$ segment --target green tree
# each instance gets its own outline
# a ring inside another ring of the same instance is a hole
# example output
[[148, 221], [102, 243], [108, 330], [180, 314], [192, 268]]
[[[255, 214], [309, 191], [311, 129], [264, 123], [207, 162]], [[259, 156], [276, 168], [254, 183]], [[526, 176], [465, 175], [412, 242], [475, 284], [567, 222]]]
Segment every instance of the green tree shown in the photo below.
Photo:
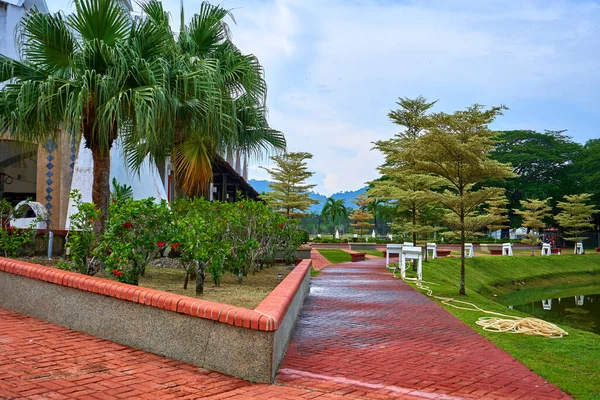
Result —
[[574, 242], [576, 247], [578, 242], [582, 242], [586, 237], [580, 235], [593, 227], [592, 220], [592, 215], [597, 211], [593, 205], [587, 204], [591, 196], [590, 194], [564, 195], [565, 201], [556, 203], [561, 211], [555, 218], [558, 223], [566, 232], [565, 240]]
[[318, 201], [311, 199], [309, 191], [317, 185], [311, 184], [307, 184], [306, 180], [313, 176], [314, 172], [308, 171], [306, 160], [311, 159], [312, 154], [304, 152], [291, 152], [283, 155], [270, 157], [277, 165], [272, 168], [261, 167], [271, 175], [271, 180], [275, 181], [269, 185], [271, 192], [261, 196], [267, 203], [280, 213], [285, 215], [289, 218], [300, 218], [304, 216], [309, 208], [314, 204], [318, 204]]
[[[556, 199], [563, 197], [564, 195], [578, 192], [579, 180], [574, 177], [575, 169], [574, 162], [581, 150], [581, 146], [573, 141], [561, 131], [547, 131], [543, 133], [527, 130], [501, 131], [497, 138], [497, 145], [491, 153], [492, 158], [502, 163], [510, 163], [513, 167], [513, 171], [517, 176], [513, 179], [502, 182], [493, 182], [494, 185], [505, 188], [508, 201], [509, 216], [511, 228], [521, 226], [520, 216], [513, 211], [520, 208], [520, 201], [533, 198], [541, 199], [550, 197]], [[508, 235], [507, 228], [503, 234]]]
[[373, 215], [365, 210], [369, 203], [373, 200], [362, 194], [356, 198], [354, 202], [358, 207], [352, 214], [347, 217], [355, 222], [350, 225], [355, 228], [354, 229], [360, 236], [362, 238], [364, 233], [368, 232], [368, 230], [374, 225], [369, 222], [373, 219]]
[[573, 164], [574, 175], [573, 180], [579, 183], [581, 190], [591, 194], [593, 202], [597, 204], [600, 203], [600, 139], [592, 139], [587, 141], [575, 158]]
[[529, 200], [521, 200], [521, 205], [524, 210], [515, 210], [515, 213], [519, 215], [523, 218], [522, 226], [526, 227], [528, 231], [526, 238], [522, 239], [522, 242], [531, 245], [532, 256], [534, 256], [534, 246], [540, 242], [541, 231], [546, 225], [542, 220], [550, 216], [551, 207], [548, 204], [549, 198], [544, 200], [531, 199]]
[[477, 213], [479, 207], [502, 192], [500, 188], [480, 186], [487, 180], [494, 178], [500, 179], [513, 176], [510, 166], [491, 159], [490, 154], [494, 147], [497, 134], [488, 127], [505, 108], [501, 106], [485, 109], [480, 105], [474, 105], [464, 110], [452, 114], [438, 113], [431, 116], [427, 125], [427, 132], [400, 152], [400, 157], [407, 162], [414, 173], [430, 174], [442, 179], [445, 184], [445, 191], [428, 190], [428, 196], [431, 200], [442, 204], [449, 212], [444, 219], [447, 225], [454, 231], [459, 233], [461, 246], [461, 265], [460, 294], [465, 294], [465, 269], [464, 246], [468, 234], [488, 225], [496, 218], [488, 214], [482, 215]]
[[[386, 179], [377, 180], [370, 183], [369, 196], [375, 196], [395, 203], [397, 207], [397, 220], [402, 221], [394, 223], [392, 227], [404, 233], [412, 234], [412, 241], [416, 244], [419, 235], [427, 235], [433, 231], [432, 227], [420, 220], [420, 213], [430, 205], [430, 200], [424, 196], [425, 191], [440, 186], [440, 180], [427, 174], [416, 173], [407, 167], [406, 160], [399, 156], [402, 150], [407, 148], [422, 135], [427, 124], [429, 111], [437, 101], [430, 102], [425, 98], [420, 96], [415, 99], [401, 98], [397, 103], [400, 108], [389, 112], [388, 117], [396, 124], [405, 128], [389, 140], [375, 142], [375, 148], [384, 154], [386, 162], [378, 168]], [[409, 213], [409, 219], [406, 223], [404, 213]]]
[[321, 217], [324, 219], [331, 219], [332, 225], [332, 237], [335, 236], [335, 224], [339, 217], [348, 217], [348, 212], [343, 199], [334, 199], [330, 196], [326, 201], [321, 212]]
[[[175, 168], [174, 181], [178, 192], [189, 196], [205, 194], [212, 177], [211, 161], [217, 153], [227, 156], [232, 161], [237, 158], [237, 168], [241, 171], [241, 157], [259, 158], [265, 155], [276, 154], [285, 150], [286, 142], [283, 134], [268, 125], [265, 106], [266, 88], [262, 66], [254, 55], [243, 54], [232, 41], [226, 18], [233, 17], [230, 12], [222, 7], [203, 2], [198, 13], [194, 14], [188, 26], [183, 24], [176, 40], [172, 38], [172, 50], [167, 59], [169, 74], [169, 94], [172, 98], [174, 120], [173, 129], [162, 131], [160, 137], [141, 147], [137, 138], [130, 145], [136, 150], [135, 165], [139, 166], [147, 154], [161, 163], [169, 155]], [[168, 25], [168, 17], [160, 13], [154, 13], [161, 26]]]
[[0, 54], [0, 82], [11, 81], [0, 91], [0, 130], [26, 142], [42, 143], [50, 138], [54, 138], [61, 129], [85, 137], [85, 146], [92, 151], [93, 165], [92, 201], [103, 213], [96, 225], [96, 231], [103, 230], [108, 208], [110, 189], [110, 148], [120, 135], [151, 140], [171, 124], [171, 105], [166, 91], [168, 74], [162, 56], [169, 51], [167, 36], [145, 12], [149, 8], [142, 6], [142, 16], [134, 18], [118, 0], [74, 0], [75, 12], [65, 17], [63, 13], [44, 14], [33, 8], [20, 20], [17, 32], [22, 61], [14, 60]]
[[487, 206], [485, 210], [487, 213], [496, 217], [494, 221], [486, 227], [492, 232], [503, 229], [509, 227], [506, 224], [509, 220], [508, 216], [506, 215], [508, 212], [507, 208], [503, 207], [507, 204], [507, 200], [504, 195], [500, 195], [495, 198], [491, 199], [486, 202]]

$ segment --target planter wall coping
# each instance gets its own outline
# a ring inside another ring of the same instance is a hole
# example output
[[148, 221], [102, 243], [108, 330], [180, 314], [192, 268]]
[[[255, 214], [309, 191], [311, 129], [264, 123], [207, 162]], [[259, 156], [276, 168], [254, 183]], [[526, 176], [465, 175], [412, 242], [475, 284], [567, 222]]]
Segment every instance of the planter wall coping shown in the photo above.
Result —
[[311, 265], [311, 260], [304, 260], [291, 271], [288, 275], [254, 310], [204, 300], [118, 282], [27, 262], [0, 257], [0, 271], [46, 282], [57, 285], [65, 286], [114, 298], [191, 316], [215, 321], [244, 328], [269, 332], [276, 331], [279, 327], [307, 272]]

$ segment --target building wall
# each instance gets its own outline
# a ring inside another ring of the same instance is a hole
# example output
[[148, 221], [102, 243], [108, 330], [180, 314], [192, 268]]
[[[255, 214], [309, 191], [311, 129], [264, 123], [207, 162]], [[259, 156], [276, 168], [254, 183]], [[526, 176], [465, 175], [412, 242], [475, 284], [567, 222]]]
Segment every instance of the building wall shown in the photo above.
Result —
[[25, 9], [0, 1], [0, 53], [14, 59], [19, 59], [15, 44], [15, 30], [20, 18], [25, 14]]

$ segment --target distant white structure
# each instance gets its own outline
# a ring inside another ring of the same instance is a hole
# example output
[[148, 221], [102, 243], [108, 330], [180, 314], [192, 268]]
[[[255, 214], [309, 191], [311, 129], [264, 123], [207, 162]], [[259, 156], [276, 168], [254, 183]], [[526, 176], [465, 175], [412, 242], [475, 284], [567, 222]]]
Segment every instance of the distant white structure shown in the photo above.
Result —
[[472, 243], [465, 243], [464, 252], [466, 253], [464, 254], [465, 258], [473, 258], [474, 256], [474, 248]]
[[502, 246], [502, 255], [511, 256], [513, 256], [513, 251], [512, 244], [510, 243], [503, 243]]
[[543, 243], [542, 245], [541, 254], [542, 256], [547, 255], [545, 256], [550, 256], [551, 254], [551, 245], [548, 243]]
[[430, 252], [431, 252], [431, 257], [432, 259], [436, 259], [437, 257], [437, 247], [436, 243], [427, 243], [427, 249], [428, 257]]

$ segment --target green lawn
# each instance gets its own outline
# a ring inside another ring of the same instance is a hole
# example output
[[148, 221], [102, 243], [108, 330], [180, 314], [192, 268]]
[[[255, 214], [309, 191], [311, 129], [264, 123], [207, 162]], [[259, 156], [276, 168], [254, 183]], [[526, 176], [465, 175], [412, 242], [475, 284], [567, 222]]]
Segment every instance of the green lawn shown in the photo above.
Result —
[[380, 257], [383, 257], [383, 253], [381, 251], [375, 250], [364, 250], [365, 253], [369, 255]]
[[[443, 258], [430, 261], [423, 266], [423, 281], [438, 283], [430, 286], [437, 296], [459, 297], [463, 300], [471, 302], [487, 310], [513, 315], [529, 316], [516, 310], [511, 310], [497, 301], [499, 297], [522, 290], [545, 286], [569, 283], [590, 282], [600, 282], [600, 255], [592, 254], [583, 256], [567, 255], [544, 257], [484, 257], [468, 259], [466, 266], [466, 280], [467, 296], [458, 296], [458, 288], [460, 273], [460, 260], [456, 258]], [[570, 335], [559, 339], [553, 339], [505, 333], [495, 333], [483, 331], [474, 321], [485, 314], [444, 306], [453, 314], [547, 380], [578, 399], [600, 399], [600, 335], [595, 334], [560, 324]]]
[[351, 258], [350, 254], [342, 250], [336, 249], [318, 249], [318, 252], [322, 255], [329, 261], [333, 264], [337, 264], [347, 262], [351, 262]]

